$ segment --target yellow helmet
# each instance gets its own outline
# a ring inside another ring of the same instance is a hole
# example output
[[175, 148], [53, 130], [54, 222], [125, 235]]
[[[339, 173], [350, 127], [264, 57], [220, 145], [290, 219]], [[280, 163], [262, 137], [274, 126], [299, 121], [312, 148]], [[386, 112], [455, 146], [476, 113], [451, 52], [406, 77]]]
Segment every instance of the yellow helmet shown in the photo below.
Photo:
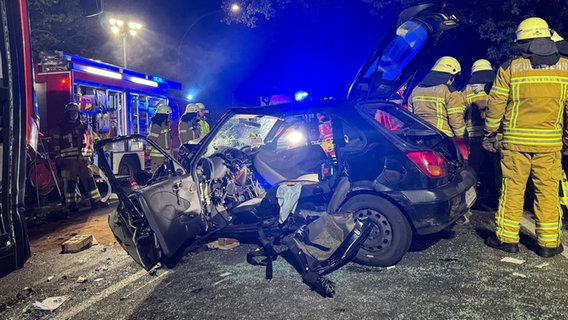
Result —
[[166, 114], [168, 115], [172, 113], [171, 107], [166, 104], [159, 104], [157, 108], [155, 113], [158, 114]]
[[198, 110], [205, 109], [206, 109], [204, 104], [202, 103], [195, 103], [196, 106]]
[[548, 25], [545, 20], [537, 17], [532, 17], [524, 20], [519, 24], [516, 33], [516, 39], [515, 41], [532, 39], [539, 38], [551, 38], [551, 33]]
[[459, 74], [461, 71], [461, 67], [458, 61], [454, 58], [450, 56], [444, 56], [440, 58], [439, 58], [431, 69], [431, 71], [435, 71], [447, 73], [454, 75]]
[[190, 103], [186, 105], [186, 108], [184, 112], [184, 115], [190, 113], [194, 113], [198, 111], [198, 107], [197, 105], [193, 103]]
[[484, 59], [479, 59], [474, 62], [471, 69], [471, 73], [477, 72], [480, 71], [493, 71], [492, 65], [491, 64], [488, 60]]
[[556, 31], [552, 30], [552, 32], [551, 39], [555, 42], [563, 41], [564, 39], [563, 37], [559, 35]]

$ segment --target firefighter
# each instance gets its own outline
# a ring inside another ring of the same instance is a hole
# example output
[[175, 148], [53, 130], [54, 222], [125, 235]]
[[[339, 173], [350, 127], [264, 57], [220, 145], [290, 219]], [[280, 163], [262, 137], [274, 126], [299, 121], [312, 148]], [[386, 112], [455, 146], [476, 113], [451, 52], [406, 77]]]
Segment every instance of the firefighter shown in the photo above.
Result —
[[64, 111], [64, 119], [56, 128], [53, 133], [54, 152], [56, 153], [56, 163], [61, 173], [64, 183], [65, 202], [70, 211], [75, 212], [79, 210], [75, 198], [75, 193], [77, 180], [78, 178], [87, 193], [93, 209], [106, 207], [109, 204], [101, 202], [101, 197], [95, 182], [92, 172], [89, 168], [89, 161], [93, 154], [90, 131], [86, 123], [79, 120], [79, 107], [77, 103], [71, 102], [66, 105]]
[[561, 153], [565, 112], [565, 107], [568, 91], [564, 79], [568, 78], [568, 59], [559, 54], [550, 32], [547, 22], [541, 18], [531, 17], [521, 22], [516, 31], [516, 43], [522, 56], [514, 57], [499, 67], [496, 79], [489, 95], [489, 102], [485, 120], [485, 135], [482, 146], [493, 153], [500, 147], [497, 138], [497, 130], [503, 126], [503, 139], [501, 149], [502, 187], [495, 219], [496, 225], [496, 233], [484, 241], [489, 247], [512, 253], [519, 252], [519, 231], [523, 211], [524, 195], [527, 182], [530, 177], [534, 186], [534, 198], [535, 228], [538, 246], [537, 254], [543, 257], [552, 257], [562, 252], [561, 235], [561, 225], [562, 213], [559, 203], [558, 191], [561, 174]]
[[197, 115], [197, 119], [199, 126], [200, 131], [199, 136], [199, 138], [203, 138], [204, 136], [210, 132], [210, 126], [205, 115], [208, 111], [203, 103], [196, 103], [195, 106], [196, 104], [198, 110]]
[[[151, 124], [149, 136], [149, 139], [155, 142], [170, 155], [172, 154], [171, 118], [171, 114], [172, 112], [171, 107], [166, 104], [159, 104], [155, 113], [151, 119]], [[149, 144], [147, 144], [147, 152], [149, 153], [151, 161], [151, 172], [155, 173], [158, 168], [164, 163], [164, 155], [159, 150], [155, 149]]]
[[[488, 94], [495, 79], [495, 73], [491, 64], [487, 59], [479, 59], [474, 62], [471, 69], [471, 77], [468, 84], [461, 90], [465, 98], [466, 112], [465, 110], [466, 133], [468, 145], [468, 163], [473, 169], [478, 180], [478, 190], [479, 200], [485, 198], [491, 202], [493, 208], [499, 196], [500, 175], [499, 160], [497, 153], [490, 153], [484, 150], [481, 144], [483, 139], [484, 133], [485, 113], [487, 106], [488, 98]], [[491, 179], [481, 182], [480, 170], [485, 160], [489, 160], [490, 164], [489, 169]]]
[[461, 67], [459, 63], [455, 58], [448, 56], [444, 56], [438, 59], [430, 71], [412, 92], [408, 100], [409, 110], [414, 113], [440, 130], [450, 137], [454, 137], [457, 139], [463, 139], [466, 127], [464, 122], [465, 100], [462, 94], [451, 86], [456, 76], [461, 72]]
[[178, 127], [178, 135], [181, 144], [185, 144], [190, 143], [199, 137], [200, 131], [199, 124], [197, 119], [198, 109], [197, 105], [193, 103], [188, 103], [186, 108], [180, 119]]

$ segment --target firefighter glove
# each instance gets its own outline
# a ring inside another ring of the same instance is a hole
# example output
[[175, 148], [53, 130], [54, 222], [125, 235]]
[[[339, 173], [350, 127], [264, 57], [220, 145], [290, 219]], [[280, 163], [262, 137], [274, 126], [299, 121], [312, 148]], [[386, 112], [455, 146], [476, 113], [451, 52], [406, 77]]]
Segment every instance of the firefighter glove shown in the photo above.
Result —
[[490, 152], [494, 153], [498, 151], [500, 147], [499, 142], [497, 138], [497, 132], [492, 132], [494, 133], [486, 133], [482, 142], [482, 147], [486, 150]]

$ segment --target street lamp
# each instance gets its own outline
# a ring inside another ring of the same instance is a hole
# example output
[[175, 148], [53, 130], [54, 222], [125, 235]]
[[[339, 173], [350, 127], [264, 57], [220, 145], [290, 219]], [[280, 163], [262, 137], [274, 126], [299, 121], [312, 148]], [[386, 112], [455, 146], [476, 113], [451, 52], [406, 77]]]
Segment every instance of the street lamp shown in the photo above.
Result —
[[[223, 9], [219, 9], [211, 12], [206, 13], [200, 16], [194, 21], [190, 24], [182, 36], [178, 45], [177, 51], [178, 61], [179, 71], [181, 71], [181, 63], [180, 56], [181, 48], [186, 37], [196, 24], [203, 20], [203, 19], [212, 15], [223, 11]], [[234, 14], [236, 14], [240, 12], [241, 8], [238, 4], [234, 3], [229, 6], [229, 11]]]
[[138, 32], [142, 27], [140, 23], [132, 21], [126, 22], [120, 19], [112, 18], [108, 20], [111, 26], [111, 30], [113, 33], [122, 37], [123, 55], [123, 66], [126, 70], [127, 66], [127, 49], [126, 38], [129, 36], [136, 36]]

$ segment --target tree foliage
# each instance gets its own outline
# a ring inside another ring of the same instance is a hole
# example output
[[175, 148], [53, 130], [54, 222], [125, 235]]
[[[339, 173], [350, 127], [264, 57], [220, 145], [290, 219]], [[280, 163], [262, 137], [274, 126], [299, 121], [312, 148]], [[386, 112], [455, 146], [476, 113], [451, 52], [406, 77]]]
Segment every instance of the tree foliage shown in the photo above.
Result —
[[31, 29], [32, 47], [34, 58], [37, 62], [41, 52], [45, 52], [64, 51], [88, 57], [96, 57], [102, 54], [101, 47], [96, 44], [100, 42], [103, 35], [101, 29], [98, 25], [98, 19], [84, 18], [80, 9], [79, 0], [29, 0], [29, 9]]

